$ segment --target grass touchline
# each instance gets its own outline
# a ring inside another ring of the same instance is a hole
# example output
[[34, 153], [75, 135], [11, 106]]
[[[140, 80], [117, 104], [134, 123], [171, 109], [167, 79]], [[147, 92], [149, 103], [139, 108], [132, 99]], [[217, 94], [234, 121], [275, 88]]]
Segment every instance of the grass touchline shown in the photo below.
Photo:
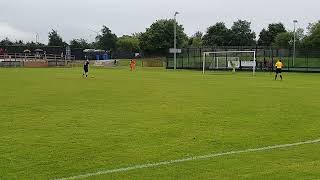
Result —
[[309, 140], [307, 141], [288, 144], [275, 145], [257, 148], [253, 148], [242, 150], [231, 151], [227, 152], [210, 154], [180, 159], [165, 161], [160, 162], [156, 163], [151, 163], [123, 168], [115, 169], [100, 171], [94, 173], [90, 173], [74, 176], [64, 178], [54, 179], [55, 180], [66, 180], [79, 179], [100, 175], [114, 173], [119, 172], [123, 172], [137, 169], [141, 169], [146, 168], [155, 167], [163, 165], [167, 165], [171, 164], [197, 160], [203, 159], [207, 159], [215, 157], [223, 156], [228, 155], [239, 154], [251, 152], [256, 152], [270, 150], [274, 149], [287, 148], [291, 147], [304, 145], [308, 144], [312, 144], [319, 143], [320, 139], [317, 139], [313, 140]]

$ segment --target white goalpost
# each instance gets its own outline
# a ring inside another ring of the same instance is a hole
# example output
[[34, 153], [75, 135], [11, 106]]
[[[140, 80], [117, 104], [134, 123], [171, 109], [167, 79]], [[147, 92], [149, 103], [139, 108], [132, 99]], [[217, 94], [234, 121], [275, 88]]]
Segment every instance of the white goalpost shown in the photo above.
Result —
[[[238, 69], [243, 67], [252, 69], [253, 71], [253, 75], [255, 75], [256, 65], [256, 52], [254, 51], [218, 51], [214, 52], [204, 52], [203, 55], [203, 74], [205, 74], [206, 67], [209, 69], [230, 69], [228, 68]], [[243, 56], [236, 56], [240, 54], [241, 55], [245, 54], [247, 55], [249, 54], [246, 59], [242, 59]], [[211, 57], [211, 62], [208, 67], [208, 63], [207, 57], [209, 57], [212, 56], [214, 57]]]

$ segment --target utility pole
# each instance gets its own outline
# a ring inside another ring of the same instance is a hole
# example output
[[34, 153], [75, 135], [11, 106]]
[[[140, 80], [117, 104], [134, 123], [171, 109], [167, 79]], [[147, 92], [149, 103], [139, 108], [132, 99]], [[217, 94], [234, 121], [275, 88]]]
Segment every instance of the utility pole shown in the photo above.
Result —
[[177, 25], [176, 21], [176, 17], [179, 13], [180, 12], [175, 12], [174, 17], [174, 70], [176, 70], [177, 66], [177, 36], [176, 38], [177, 34], [177, 30], [176, 23]]
[[35, 36], [36, 44], [38, 44], [39, 40], [39, 33], [36, 32], [36, 38]]
[[293, 21], [294, 25], [294, 40], [293, 45], [294, 43], [293, 52], [293, 66], [295, 66], [296, 51], [296, 24], [299, 22], [296, 20]]

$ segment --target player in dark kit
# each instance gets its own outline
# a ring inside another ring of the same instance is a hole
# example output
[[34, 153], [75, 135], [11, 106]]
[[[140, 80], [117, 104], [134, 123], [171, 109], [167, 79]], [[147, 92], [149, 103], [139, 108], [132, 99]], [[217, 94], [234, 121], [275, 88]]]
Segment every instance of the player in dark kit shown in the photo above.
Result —
[[83, 71], [84, 69], [83, 76], [84, 78], [84, 76], [88, 77], [89, 67], [89, 60], [87, 60], [83, 66]]

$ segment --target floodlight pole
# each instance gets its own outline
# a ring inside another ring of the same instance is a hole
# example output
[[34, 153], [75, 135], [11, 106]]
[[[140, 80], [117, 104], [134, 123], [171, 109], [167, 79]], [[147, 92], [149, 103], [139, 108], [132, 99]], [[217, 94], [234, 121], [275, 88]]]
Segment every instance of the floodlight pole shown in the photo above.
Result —
[[296, 50], [296, 23], [298, 23], [298, 21], [296, 20], [293, 21], [294, 25], [294, 41], [293, 56], [293, 66], [295, 66], [295, 62]]
[[201, 73], [205, 74], [205, 67], [206, 61], [205, 63], [206, 57], [206, 53], [203, 53], [203, 58], [202, 56], [203, 60], [203, 72]]
[[253, 71], [253, 76], [255, 76], [256, 66], [256, 51], [253, 51], [254, 56], [254, 60]]
[[38, 45], [39, 37], [39, 33], [36, 32], [36, 42]]
[[179, 13], [180, 12], [175, 12], [174, 17], [174, 70], [176, 70], [177, 66], [177, 40], [176, 35], [177, 37], [177, 33], [176, 30], [177, 32], [176, 21], [176, 17]]

